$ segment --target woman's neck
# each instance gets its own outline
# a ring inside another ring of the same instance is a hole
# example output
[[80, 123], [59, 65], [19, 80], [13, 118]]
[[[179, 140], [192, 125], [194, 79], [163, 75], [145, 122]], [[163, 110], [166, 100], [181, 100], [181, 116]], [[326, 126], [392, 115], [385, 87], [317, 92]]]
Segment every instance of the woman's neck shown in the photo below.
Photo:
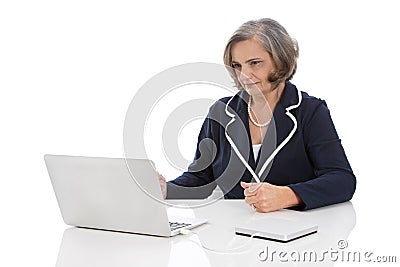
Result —
[[270, 91], [266, 92], [260, 92], [251, 96], [252, 98], [252, 104], [251, 106], [257, 109], [259, 109], [265, 107], [266, 103], [268, 103], [269, 109], [273, 112], [277, 103], [278, 103], [283, 91], [285, 86], [285, 82], [282, 82], [274, 89]]

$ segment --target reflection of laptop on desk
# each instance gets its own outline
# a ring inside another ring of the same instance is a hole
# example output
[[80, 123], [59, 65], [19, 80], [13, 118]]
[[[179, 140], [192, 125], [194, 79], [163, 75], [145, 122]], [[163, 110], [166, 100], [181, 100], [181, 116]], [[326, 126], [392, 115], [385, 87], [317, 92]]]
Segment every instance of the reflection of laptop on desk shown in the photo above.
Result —
[[98, 231], [74, 227], [65, 230], [60, 247], [56, 265], [56, 267], [87, 267], [94, 266], [98, 267], [123, 266], [168, 266], [170, 254], [174, 241], [170, 239], [140, 235], [130, 235], [118, 232], [106, 231]]
[[162, 195], [157, 175], [153, 164], [150, 160], [85, 157], [71, 156], [45, 155], [45, 161], [65, 224], [82, 227], [117, 231], [162, 236], [171, 236], [179, 234], [182, 229], [190, 229], [206, 222], [202, 219], [188, 218], [168, 219], [166, 207], [155, 199], [162, 200]]

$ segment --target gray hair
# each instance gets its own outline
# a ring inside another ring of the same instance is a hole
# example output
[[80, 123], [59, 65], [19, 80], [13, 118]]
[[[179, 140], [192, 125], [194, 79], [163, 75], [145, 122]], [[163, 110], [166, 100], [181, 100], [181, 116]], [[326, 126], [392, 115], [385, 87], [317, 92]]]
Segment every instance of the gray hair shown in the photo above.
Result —
[[291, 80], [297, 69], [298, 46], [297, 41], [289, 36], [285, 28], [276, 21], [268, 18], [264, 18], [257, 20], [252, 20], [245, 23], [237, 29], [229, 40], [225, 48], [224, 55], [224, 63], [239, 89], [242, 89], [237, 77], [235, 70], [232, 67], [232, 55], [231, 50], [233, 45], [241, 41], [252, 39], [257, 39], [270, 55], [275, 64], [276, 69], [269, 74], [268, 79], [272, 84], [273, 88], [279, 85], [281, 82]]

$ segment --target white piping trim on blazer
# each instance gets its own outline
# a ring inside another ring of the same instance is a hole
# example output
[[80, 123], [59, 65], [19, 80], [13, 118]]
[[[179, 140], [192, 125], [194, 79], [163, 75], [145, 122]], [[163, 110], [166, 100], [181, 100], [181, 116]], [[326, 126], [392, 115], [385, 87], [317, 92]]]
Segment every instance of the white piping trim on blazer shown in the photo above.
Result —
[[264, 163], [257, 176], [255, 172], [244, 158], [233, 141], [229, 136], [227, 132], [227, 127], [235, 121], [235, 115], [231, 113], [227, 109], [230, 103], [234, 96], [233, 95], [226, 105], [225, 109], [225, 113], [232, 118], [229, 122], [225, 128], [225, 135], [230, 144], [237, 155], [242, 162], [244, 164], [255, 180], [256, 182], [260, 183], [259, 177], [261, 177], [266, 168], [269, 164], [274, 158], [277, 154], [289, 141], [297, 130], [297, 121], [295, 117], [290, 113], [290, 110], [294, 109], [300, 106], [302, 101], [302, 97], [301, 92], [297, 90], [299, 102], [298, 103], [287, 108], [285, 114], [292, 120], [294, 124], [293, 128], [289, 134], [280, 144], [273, 152], [269, 157]]

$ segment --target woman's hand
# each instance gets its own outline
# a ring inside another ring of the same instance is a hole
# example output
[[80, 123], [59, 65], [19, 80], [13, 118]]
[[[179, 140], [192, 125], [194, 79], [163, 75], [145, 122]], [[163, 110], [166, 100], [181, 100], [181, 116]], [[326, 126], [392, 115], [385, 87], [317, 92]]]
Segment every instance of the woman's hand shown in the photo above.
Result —
[[167, 189], [166, 180], [163, 175], [158, 172], [157, 173], [160, 184], [161, 189], [163, 198], [166, 199], [167, 193]]
[[268, 212], [295, 206], [301, 204], [302, 202], [300, 198], [292, 189], [287, 186], [276, 186], [265, 182], [259, 183], [251, 183], [241, 182], [241, 186], [244, 188], [245, 202], [252, 206], [257, 212]]

